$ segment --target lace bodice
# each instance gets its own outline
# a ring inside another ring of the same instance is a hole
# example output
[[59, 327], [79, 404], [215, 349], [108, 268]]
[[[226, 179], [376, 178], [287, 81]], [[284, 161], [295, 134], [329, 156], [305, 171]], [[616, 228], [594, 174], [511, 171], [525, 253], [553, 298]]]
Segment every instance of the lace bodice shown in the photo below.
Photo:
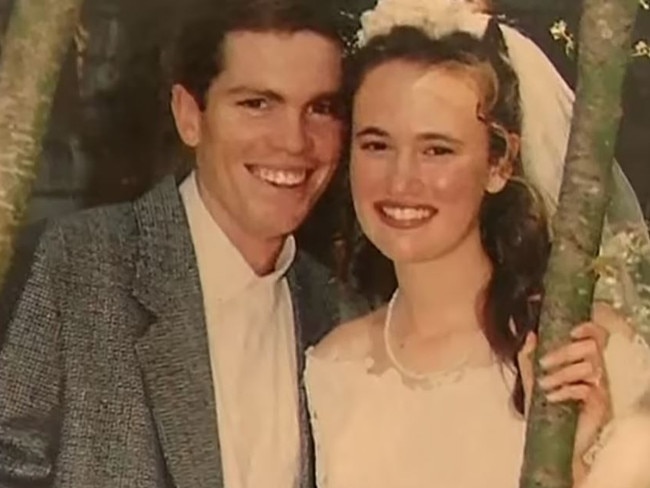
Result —
[[[375, 488], [428, 488], [432, 487], [473, 488], [496, 486], [503, 488], [517, 488], [525, 436], [525, 422], [512, 405], [510, 398], [515, 376], [510, 369], [497, 363], [440, 378], [434, 386], [426, 389], [406, 386], [397, 372], [391, 368], [380, 374], [369, 373], [370, 360], [332, 360], [315, 356], [311, 349], [307, 354], [305, 377], [315, 440], [318, 488], [342, 488], [371, 486]], [[650, 348], [639, 338], [632, 341], [619, 334], [613, 334], [610, 338], [605, 354], [612, 395], [614, 418], [623, 415], [632, 408], [650, 378]]]

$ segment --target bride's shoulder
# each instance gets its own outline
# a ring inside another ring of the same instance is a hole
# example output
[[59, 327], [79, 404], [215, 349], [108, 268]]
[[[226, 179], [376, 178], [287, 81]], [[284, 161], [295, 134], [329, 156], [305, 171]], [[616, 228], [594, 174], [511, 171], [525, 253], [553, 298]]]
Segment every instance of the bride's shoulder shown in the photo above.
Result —
[[312, 354], [318, 358], [332, 360], [353, 360], [368, 357], [377, 341], [381, 336], [381, 331], [387, 307], [384, 306], [368, 314], [353, 320], [338, 325], [323, 338], [312, 350]]

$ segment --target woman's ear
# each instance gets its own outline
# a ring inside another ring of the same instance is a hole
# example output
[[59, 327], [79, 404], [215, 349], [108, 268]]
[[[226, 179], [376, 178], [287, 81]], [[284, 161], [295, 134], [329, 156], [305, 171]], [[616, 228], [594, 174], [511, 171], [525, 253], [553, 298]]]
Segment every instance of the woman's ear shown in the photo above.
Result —
[[507, 147], [503, 156], [499, 157], [495, 163], [490, 166], [488, 177], [485, 188], [488, 193], [495, 194], [503, 190], [508, 181], [512, 177], [514, 170], [514, 162], [519, 152], [520, 144], [520, 137], [516, 134], [508, 133], [506, 137], [507, 141]]
[[175, 123], [176, 128], [181, 139], [188, 147], [195, 147], [199, 144], [201, 137], [201, 119], [202, 113], [193, 95], [188, 92], [185, 87], [179, 84], [175, 84], [172, 88], [171, 95], [171, 109]]

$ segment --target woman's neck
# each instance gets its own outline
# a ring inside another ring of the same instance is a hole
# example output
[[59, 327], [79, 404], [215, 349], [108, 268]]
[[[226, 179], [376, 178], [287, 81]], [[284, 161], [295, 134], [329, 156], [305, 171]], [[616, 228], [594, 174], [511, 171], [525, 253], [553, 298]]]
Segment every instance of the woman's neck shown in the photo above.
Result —
[[395, 264], [395, 268], [400, 291], [396, 306], [404, 321], [405, 333], [429, 338], [442, 337], [457, 332], [481, 328], [482, 324], [481, 312], [483, 295], [492, 273], [492, 265], [481, 244], [478, 234], [475, 238], [469, 238], [451, 252], [435, 260], [421, 263]]

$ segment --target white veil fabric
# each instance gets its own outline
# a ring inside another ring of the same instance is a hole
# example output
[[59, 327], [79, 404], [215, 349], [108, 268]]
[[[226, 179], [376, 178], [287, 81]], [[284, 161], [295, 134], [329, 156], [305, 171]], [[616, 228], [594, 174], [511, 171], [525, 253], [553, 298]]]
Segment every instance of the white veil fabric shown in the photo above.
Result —
[[[518, 74], [522, 113], [522, 164], [525, 177], [541, 192], [550, 215], [554, 214], [557, 207], [564, 170], [573, 113], [574, 94], [546, 56], [536, 44], [511, 27], [501, 26], [513, 69]], [[650, 344], [650, 277], [647, 270], [650, 266], [650, 240], [644, 216], [635, 193], [619, 164], [614, 160], [612, 167], [612, 174], [610, 202], [605, 219], [600, 255], [597, 268], [602, 275], [596, 286], [595, 298], [609, 301], [617, 308], [622, 310], [643, 336]]]
[[[536, 44], [513, 27], [502, 24], [501, 29], [508, 51], [509, 61], [518, 78], [522, 118], [521, 157], [524, 176], [542, 196], [549, 215], [553, 216], [557, 208], [564, 170], [573, 113], [574, 94], [545, 54]], [[597, 283], [596, 298], [609, 300], [617, 308], [623, 310], [646, 340], [650, 344], [650, 239], [642, 211], [634, 191], [617, 162], [613, 163], [611, 202], [607, 213], [598, 265], [602, 278]], [[434, 38], [457, 31], [466, 32], [482, 38], [491, 16], [487, 14], [476, 12], [470, 4], [462, 0], [379, 0], [375, 8], [362, 14], [357, 41], [361, 46], [374, 36], [388, 33], [395, 26], [414, 26], [423, 29]]]

